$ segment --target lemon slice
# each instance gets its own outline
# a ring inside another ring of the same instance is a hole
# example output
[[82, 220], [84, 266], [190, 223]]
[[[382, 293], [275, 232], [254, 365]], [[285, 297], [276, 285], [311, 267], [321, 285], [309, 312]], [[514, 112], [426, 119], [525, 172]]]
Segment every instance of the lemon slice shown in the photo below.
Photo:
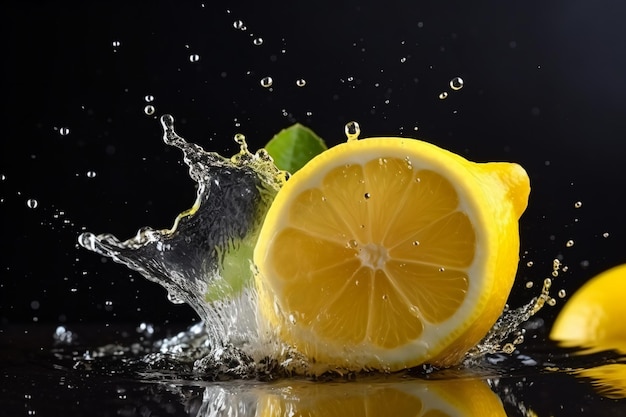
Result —
[[254, 253], [261, 323], [267, 323], [266, 330], [315, 362], [346, 369], [380, 369], [392, 371], [425, 363], [444, 366], [458, 363], [466, 352], [484, 336], [501, 313], [517, 271], [519, 245], [518, 220], [526, 206], [530, 188], [527, 174], [519, 165], [510, 163], [475, 163], [423, 141], [400, 138], [372, 138], [348, 141], [318, 155], [292, 176], [278, 193], [265, 218]]

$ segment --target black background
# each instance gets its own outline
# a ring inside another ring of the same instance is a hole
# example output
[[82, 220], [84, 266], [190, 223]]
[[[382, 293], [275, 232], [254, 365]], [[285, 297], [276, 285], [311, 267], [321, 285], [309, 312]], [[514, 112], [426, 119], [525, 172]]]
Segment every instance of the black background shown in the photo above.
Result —
[[[560, 1], [548, 2], [378, 2], [238, 2], [231, 5], [214, 2], [8, 2], [3, 9], [3, 124], [0, 154], [0, 326], [24, 323], [88, 323], [105, 326], [114, 322], [190, 323], [197, 319], [191, 308], [169, 304], [161, 287], [76, 245], [80, 231], [111, 232], [126, 240], [141, 226], [170, 227], [176, 214], [192, 205], [196, 193], [176, 150], [164, 145], [158, 115], [173, 113], [179, 134], [209, 149], [228, 154], [237, 151], [232, 135], [244, 132], [252, 149], [262, 146], [273, 134], [296, 121], [311, 127], [331, 145], [344, 140], [343, 125], [357, 119], [365, 136], [417, 136], [477, 161], [508, 160], [522, 164], [529, 172], [533, 189], [528, 210], [521, 220], [522, 256], [518, 279], [509, 303], [516, 307], [538, 293], [541, 280], [550, 275], [552, 260], [559, 255], [570, 270], [557, 279], [554, 287], [571, 293], [596, 273], [626, 261], [625, 179], [626, 29], [622, 21], [626, 8], [618, 1]], [[447, 83], [458, 75], [466, 81], [462, 90], [452, 91]], [[260, 80], [267, 75], [274, 79], [272, 90], [261, 87]], [[550, 321], [562, 303], [540, 314]], [[147, 103], [157, 108], [153, 117], [143, 113]], [[27, 199], [37, 199], [36, 209], [27, 208]], [[238, 19], [247, 27], [245, 31], [233, 27]], [[450, 95], [444, 101], [437, 97], [445, 90]], [[261, 46], [252, 44], [257, 36], [264, 40]], [[295, 84], [299, 78], [307, 80], [303, 88]], [[529, 279], [537, 285], [526, 290]]]

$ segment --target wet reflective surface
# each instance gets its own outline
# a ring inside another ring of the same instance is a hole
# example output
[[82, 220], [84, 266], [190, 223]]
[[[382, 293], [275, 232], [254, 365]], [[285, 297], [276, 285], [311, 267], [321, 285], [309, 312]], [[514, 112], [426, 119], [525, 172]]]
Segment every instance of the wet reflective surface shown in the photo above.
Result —
[[616, 370], [626, 366], [625, 358], [614, 352], [597, 352], [586, 356], [574, 355], [574, 349], [562, 349], [542, 343], [540, 347], [529, 345], [511, 355], [492, 355], [480, 364], [464, 369], [435, 370], [419, 368], [395, 374], [376, 374], [322, 375], [316, 379], [267, 373], [241, 378], [220, 370], [207, 368], [202, 372], [194, 371], [190, 353], [188, 362], [172, 352], [165, 354], [164, 340], [184, 342], [182, 334], [168, 334], [172, 329], [161, 329], [144, 323], [134, 326], [78, 326], [74, 329], [45, 326], [11, 327], [1, 331], [0, 366], [2, 373], [0, 415], [116, 415], [127, 416], [170, 415], [174, 416], [349, 415], [384, 416], [389, 414], [413, 416], [442, 412], [436, 415], [482, 416], [486, 415], [529, 416], [618, 416], [626, 405], [623, 395], [616, 395], [616, 386], [624, 392], [624, 379], [613, 378], [613, 385], [584, 376], [575, 376], [578, 368], [590, 369], [599, 364], [611, 363]]

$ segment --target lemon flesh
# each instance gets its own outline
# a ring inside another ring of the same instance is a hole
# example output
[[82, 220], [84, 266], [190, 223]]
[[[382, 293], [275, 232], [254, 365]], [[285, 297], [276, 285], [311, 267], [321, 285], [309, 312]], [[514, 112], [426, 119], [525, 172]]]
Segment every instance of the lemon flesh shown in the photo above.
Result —
[[527, 174], [519, 165], [510, 163], [477, 164], [428, 143], [413, 139], [393, 138], [372, 138], [344, 143], [318, 155], [293, 176], [278, 193], [265, 218], [254, 253], [261, 322], [268, 324], [265, 330], [316, 362], [339, 368], [396, 370], [426, 363], [445, 366], [457, 363], [488, 331], [500, 314], [508, 296], [517, 269], [519, 246], [518, 220], [526, 206], [530, 187]]

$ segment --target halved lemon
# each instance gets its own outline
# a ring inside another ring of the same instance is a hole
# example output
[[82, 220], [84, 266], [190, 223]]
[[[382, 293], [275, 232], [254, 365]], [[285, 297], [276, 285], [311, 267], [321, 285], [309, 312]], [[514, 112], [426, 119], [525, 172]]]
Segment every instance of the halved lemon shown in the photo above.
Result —
[[371, 138], [346, 142], [321, 153], [292, 176], [278, 193], [265, 218], [254, 253], [260, 316], [264, 329], [316, 363], [344, 369], [379, 369], [393, 371], [426, 363], [442, 366], [456, 364], [487, 332], [502, 312], [517, 270], [519, 245], [518, 220], [526, 207], [530, 188], [527, 174], [519, 165], [511, 163], [475, 163], [426, 142], [402, 138]]

